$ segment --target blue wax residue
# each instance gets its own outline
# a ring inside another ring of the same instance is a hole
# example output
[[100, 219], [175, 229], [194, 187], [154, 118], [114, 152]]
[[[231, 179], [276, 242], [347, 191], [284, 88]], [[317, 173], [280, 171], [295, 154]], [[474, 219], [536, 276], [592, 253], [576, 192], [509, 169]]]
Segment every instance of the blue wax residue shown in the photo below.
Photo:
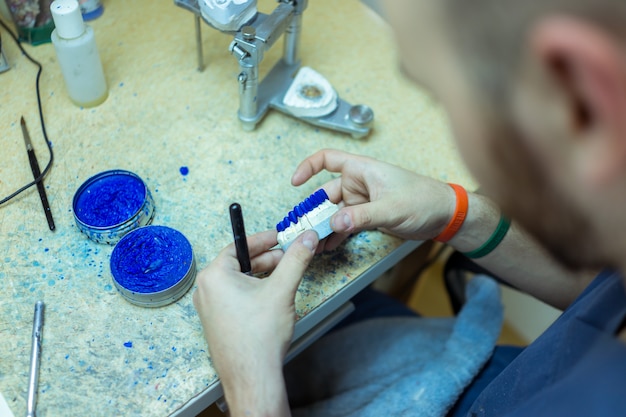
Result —
[[192, 248], [189, 242], [179, 231], [163, 226], [147, 226], [135, 230], [126, 235], [115, 247], [110, 260], [112, 276], [123, 287], [130, 291], [141, 293], [156, 293], [167, 289], [175, 285], [185, 277], [189, 270], [193, 260]]
[[181, 166], [179, 170], [182, 175], [184, 176], [188, 175], [189, 171], [189, 168], [186, 166]]
[[140, 210], [144, 202], [146, 194], [146, 187], [140, 179], [130, 175], [120, 173], [113, 175], [103, 176], [87, 186], [78, 197], [75, 208], [78, 219], [87, 225], [95, 227], [108, 227], [117, 225], [128, 220]]

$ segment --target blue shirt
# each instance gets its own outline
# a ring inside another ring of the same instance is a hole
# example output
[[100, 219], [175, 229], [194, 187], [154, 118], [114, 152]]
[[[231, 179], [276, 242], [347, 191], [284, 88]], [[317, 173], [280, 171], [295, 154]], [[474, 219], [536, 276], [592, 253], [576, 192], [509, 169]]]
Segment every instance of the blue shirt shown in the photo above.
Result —
[[533, 343], [521, 352], [514, 352], [512, 361], [503, 369], [482, 389], [471, 398], [477, 387], [470, 387], [460, 402], [471, 404], [467, 413], [457, 408], [453, 414], [457, 416], [459, 411], [470, 417], [487, 416], [509, 417], [572, 416], [614, 417], [626, 415], [626, 344], [620, 342], [616, 335], [626, 318], [626, 296], [621, 275], [613, 272], [604, 272], [598, 276], [572, 305]]

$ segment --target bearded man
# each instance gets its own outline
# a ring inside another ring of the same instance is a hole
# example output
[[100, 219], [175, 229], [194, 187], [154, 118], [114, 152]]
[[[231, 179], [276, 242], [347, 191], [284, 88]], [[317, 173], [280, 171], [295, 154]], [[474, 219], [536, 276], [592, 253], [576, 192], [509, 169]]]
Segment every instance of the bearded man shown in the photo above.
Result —
[[[304, 233], [285, 253], [267, 250], [277, 243], [275, 231], [249, 238], [254, 270], [274, 270], [268, 279], [256, 280], [240, 273], [233, 246], [226, 248], [212, 264], [199, 275], [194, 301], [206, 333], [211, 355], [222, 381], [232, 416], [257, 415], [287, 416], [290, 412], [282, 365], [294, 326], [293, 298], [299, 282], [315, 251], [336, 248], [347, 235], [365, 229], [381, 229], [406, 239], [445, 239], [455, 250], [476, 255], [476, 262], [520, 290], [566, 311], [545, 333], [523, 351], [502, 356], [498, 349], [481, 374], [467, 387], [449, 414], [456, 416], [613, 416], [626, 414], [626, 296], [624, 291], [626, 259], [626, 3], [622, 0], [394, 0], [383, 5], [385, 17], [394, 29], [404, 74], [431, 92], [446, 107], [461, 154], [484, 191], [479, 196], [376, 160], [332, 150], [321, 151], [304, 160], [293, 175], [292, 184], [299, 186], [324, 169], [342, 175], [324, 186], [333, 202], [343, 202], [343, 207], [330, 221], [335, 234], [321, 243], [313, 232]], [[458, 202], [467, 197], [467, 210], [462, 214]], [[225, 308], [222, 299], [234, 300], [236, 308]], [[243, 341], [252, 338], [258, 341], [253, 349]], [[510, 229], [505, 218], [514, 220]]]

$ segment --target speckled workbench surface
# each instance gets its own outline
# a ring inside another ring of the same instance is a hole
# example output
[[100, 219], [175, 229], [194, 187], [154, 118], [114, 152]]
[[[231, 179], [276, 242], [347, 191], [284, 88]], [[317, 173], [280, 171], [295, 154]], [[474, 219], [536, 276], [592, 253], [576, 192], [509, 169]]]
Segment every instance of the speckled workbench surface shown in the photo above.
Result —
[[[470, 180], [452, 143], [445, 115], [433, 100], [399, 75], [390, 32], [358, 2], [315, 0], [304, 14], [302, 61], [325, 75], [345, 100], [368, 104], [376, 111], [375, 132], [363, 140], [313, 127], [272, 111], [253, 133], [243, 132], [236, 116], [238, 104], [236, 77], [239, 67], [226, 50], [231, 38], [205, 26], [202, 33], [207, 67], [203, 73], [196, 71], [193, 15], [165, 0], [151, 2], [104, 0], [105, 14], [93, 23], [110, 90], [107, 102], [93, 109], [78, 109], [68, 99], [51, 44], [27, 48], [44, 66], [41, 87], [48, 134], [55, 150], [55, 163], [45, 183], [58, 231], [49, 232], [37, 192], [34, 188], [0, 208], [0, 390], [17, 416], [25, 412], [34, 301], [45, 300], [46, 310], [38, 406], [39, 416], [104, 415], [164, 416], [174, 412], [217, 380], [192, 302], [191, 291], [175, 304], [155, 309], [137, 307], [124, 300], [113, 287], [108, 265], [112, 247], [96, 244], [79, 233], [71, 211], [72, 198], [79, 185], [89, 177], [106, 169], [123, 168], [139, 174], [152, 190], [157, 209], [154, 223], [173, 227], [184, 233], [193, 245], [199, 268], [205, 267], [232, 238], [227, 209], [233, 200], [242, 203], [249, 234], [272, 228], [294, 205], [331, 177], [327, 173], [298, 189], [289, 186], [292, 171], [303, 158], [321, 148], [331, 147], [378, 157], [436, 178], [468, 184]], [[0, 193], [3, 197], [32, 179], [19, 124], [20, 115], [26, 119], [42, 167], [48, 158], [38, 122], [34, 86], [36, 71], [6, 36], [2, 36], [11, 70], [0, 75]], [[359, 235], [339, 250], [317, 259], [309, 270], [297, 298], [298, 313], [304, 316], [403, 243], [399, 240], [374, 232]], [[266, 56], [261, 75], [279, 58], [282, 48], [279, 43]], [[269, 12], [276, 4], [268, 0], [260, 2], [260, 11]], [[184, 177], [179, 168], [189, 167]]]

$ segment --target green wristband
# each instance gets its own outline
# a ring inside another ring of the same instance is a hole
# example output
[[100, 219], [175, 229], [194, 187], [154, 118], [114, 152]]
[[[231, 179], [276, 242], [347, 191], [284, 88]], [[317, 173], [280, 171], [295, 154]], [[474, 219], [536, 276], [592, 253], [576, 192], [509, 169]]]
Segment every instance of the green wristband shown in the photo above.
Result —
[[508, 218], [501, 214], [500, 220], [495, 231], [485, 243], [481, 246], [475, 250], [469, 252], [461, 253], [465, 256], [471, 259], [481, 258], [487, 255], [493, 251], [502, 241], [506, 235], [510, 227], [511, 222]]

